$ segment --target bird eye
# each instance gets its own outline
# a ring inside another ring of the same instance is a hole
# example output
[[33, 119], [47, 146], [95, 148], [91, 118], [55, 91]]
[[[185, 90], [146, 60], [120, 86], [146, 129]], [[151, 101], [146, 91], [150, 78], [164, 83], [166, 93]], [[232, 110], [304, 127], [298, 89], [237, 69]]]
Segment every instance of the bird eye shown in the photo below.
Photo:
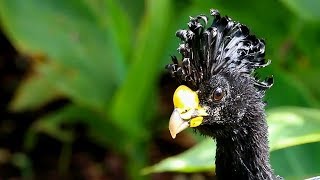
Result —
[[219, 87], [215, 89], [213, 93], [213, 100], [215, 101], [219, 101], [223, 98], [224, 94], [222, 88]]

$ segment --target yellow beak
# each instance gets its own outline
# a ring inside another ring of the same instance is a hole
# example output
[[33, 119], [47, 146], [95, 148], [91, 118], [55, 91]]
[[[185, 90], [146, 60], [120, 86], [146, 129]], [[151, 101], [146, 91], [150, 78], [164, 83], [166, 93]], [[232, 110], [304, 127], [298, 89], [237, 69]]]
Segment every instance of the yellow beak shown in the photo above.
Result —
[[169, 128], [172, 138], [174, 139], [178, 133], [189, 127], [196, 127], [202, 124], [203, 118], [203, 116], [207, 116], [206, 108], [204, 108], [199, 105], [199, 101], [198, 94], [194, 91], [193, 91], [189, 88], [187, 86], [181, 85], [176, 90], [173, 96], [174, 109], [169, 122]]

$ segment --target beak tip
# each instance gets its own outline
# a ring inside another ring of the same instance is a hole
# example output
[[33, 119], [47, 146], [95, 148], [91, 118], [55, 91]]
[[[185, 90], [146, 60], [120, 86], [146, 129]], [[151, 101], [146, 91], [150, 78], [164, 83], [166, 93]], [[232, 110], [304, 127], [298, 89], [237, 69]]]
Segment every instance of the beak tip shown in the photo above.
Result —
[[176, 133], [172, 133], [170, 130], [170, 132], [172, 139], [175, 139], [176, 137]]

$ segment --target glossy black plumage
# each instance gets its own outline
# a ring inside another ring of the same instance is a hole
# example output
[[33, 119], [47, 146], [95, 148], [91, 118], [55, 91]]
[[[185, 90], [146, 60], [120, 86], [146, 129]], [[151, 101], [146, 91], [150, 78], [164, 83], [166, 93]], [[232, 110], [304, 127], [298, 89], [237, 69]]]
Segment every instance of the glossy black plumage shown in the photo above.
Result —
[[[211, 10], [210, 13], [213, 17], [213, 21], [211, 25], [207, 27], [208, 19], [205, 15], [201, 15], [194, 17], [190, 17], [190, 21], [188, 24], [188, 29], [178, 30], [176, 34], [182, 41], [178, 48], [178, 50], [182, 56], [181, 61], [176, 57], [172, 57], [173, 63], [166, 66], [171, 75], [181, 83], [187, 85], [197, 91], [200, 101], [200, 106], [209, 107], [208, 111], [209, 115], [205, 117], [202, 124], [195, 128], [200, 133], [214, 138], [217, 143], [216, 162], [216, 174], [219, 180], [242, 179], [250, 180], [271, 179], [281, 179], [274, 174], [269, 161], [268, 128], [265, 117], [265, 104], [263, 100], [265, 91], [271, 87], [273, 83], [273, 78], [271, 77], [261, 82], [255, 74], [255, 70], [259, 68], [265, 67], [271, 63], [265, 60], [265, 42], [251, 34], [248, 28], [244, 25], [234, 21], [227, 17], [221, 17], [220, 13], [216, 10]], [[221, 99], [215, 101], [214, 96], [218, 89], [222, 90], [223, 96]]]

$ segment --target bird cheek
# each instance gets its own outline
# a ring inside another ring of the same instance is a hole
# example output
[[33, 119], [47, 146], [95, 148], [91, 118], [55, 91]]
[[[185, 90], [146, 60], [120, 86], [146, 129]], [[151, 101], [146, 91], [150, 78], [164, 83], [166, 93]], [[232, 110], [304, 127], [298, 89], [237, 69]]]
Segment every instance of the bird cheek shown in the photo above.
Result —
[[214, 120], [217, 121], [221, 121], [221, 112], [222, 108], [220, 107], [216, 107], [212, 109], [211, 112], [212, 117], [214, 117]]

